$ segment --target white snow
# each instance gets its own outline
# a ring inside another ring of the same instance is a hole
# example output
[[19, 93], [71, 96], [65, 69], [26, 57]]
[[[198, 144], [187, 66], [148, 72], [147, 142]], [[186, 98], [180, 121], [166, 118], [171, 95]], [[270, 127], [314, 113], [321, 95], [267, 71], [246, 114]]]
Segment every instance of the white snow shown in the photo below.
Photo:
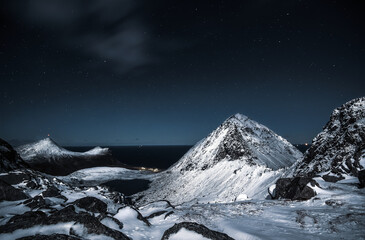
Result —
[[131, 170], [125, 168], [115, 167], [94, 167], [92, 168], [88, 168], [79, 170], [72, 173], [66, 176], [59, 176], [58, 178], [65, 182], [70, 183], [77, 181], [82, 181], [82, 185], [87, 186], [93, 186], [110, 181], [115, 180], [123, 180], [142, 179], [149, 180], [153, 178], [155, 174], [149, 171]]
[[173, 234], [170, 235], [169, 240], [193, 240], [191, 239], [198, 240], [209, 240], [209, 239], [193, 231], [190, 231], [184, 228], [181, 228], [177, 233]]

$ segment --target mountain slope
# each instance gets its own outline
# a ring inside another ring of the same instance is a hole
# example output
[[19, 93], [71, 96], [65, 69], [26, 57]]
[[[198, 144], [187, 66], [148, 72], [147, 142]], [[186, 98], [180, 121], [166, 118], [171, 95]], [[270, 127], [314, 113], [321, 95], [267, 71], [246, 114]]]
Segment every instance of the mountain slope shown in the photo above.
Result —
[[80, 169], [101, 166], [115, 166], [126, 167], [126, 166], [113, 158], [108, 148], [104, 148], [96, 147], [86, 152], [72, 152], [61, 147], [50, 138], [46, 138], [37, 142], [17, 147], [16, 149], [24, 161], [30, 165], [33, 169], [53, 175], [67, 175]]
[[303, 156], [297, 149], [284, 139], [266, 127], [239, 113], [229, 118], [207, 137], [199, 142], [182, 157], [178, 162], [165, 172], [160, 173], [152, 183], [150, 189], [135, 196], [141, 203], [163, 198], [176, 204], [197, 199], [202, 202], [217, 201], [229, 202], [250, 197], [265, 197], [267, 193], [267, 187], [284, 173], [283, 168], [288, 167]]
[[0, 137], [0, 172], [5, 172], [21, 168], [28, 167], [29, 167], [20, 157], [16, 151], [14, 150], [12, 146], [2, 139]]
[[349, 101], [333, 111], [329, 121], [324, 127], [323, 131], [316, 136], [313, 140], [312, 145], [306, 152], [303, 160], [296, 165], [294, 175], [311, 176], [327, 172], [337, 175], [353, 175], [357, 176], [357, 172], [365, 167], [364, 157], [365, 147], [365, 97], [350, 100]]

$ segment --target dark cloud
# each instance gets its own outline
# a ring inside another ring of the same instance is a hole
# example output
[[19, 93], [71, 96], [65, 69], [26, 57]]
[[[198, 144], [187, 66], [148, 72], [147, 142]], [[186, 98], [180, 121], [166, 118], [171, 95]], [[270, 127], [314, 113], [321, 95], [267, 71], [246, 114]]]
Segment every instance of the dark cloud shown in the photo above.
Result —
[[[36, 27], [40, 27], [46, 31], [54, 31], [62, 44], [82, 50], [87, 56], [99, 59], [104, 62], [108, 62], [114, 66], [114, 69], [120, 73], [124, 73], [139, 67], [158, 61], [158, 57], [154, 53], [157, 49], [164, 50], [164, 44], [162, 40], [157, 41], [151, 34], [153, 30], [142, 16], [140, 2], [131, 0], [80, 1], [64, 0], [56, 0], [52, 1], [44, 0], [30, 0], [23, 3], [23, 8], [19, 8], [19, 4], [13, 3], [13, 8], [19, 15], [19, 10], [23, 11], [23, 16], [26, 16], [26, 23]], [[166, 44], [170, 51], [174, 44]]]

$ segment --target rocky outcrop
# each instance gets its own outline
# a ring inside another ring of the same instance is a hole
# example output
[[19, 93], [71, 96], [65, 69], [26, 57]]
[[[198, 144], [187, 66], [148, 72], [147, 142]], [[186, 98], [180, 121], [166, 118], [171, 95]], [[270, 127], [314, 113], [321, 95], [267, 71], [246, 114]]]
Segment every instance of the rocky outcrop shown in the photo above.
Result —
[[0, 138], [0, 172], [7, 172], [12, 170], [24, 168], [29, 167], [21, 158], [18, 154], [9, 143]]
[[363, 170], [358, 173], [359, 185], [360, 188], [364, 188], [365, 186], [365, 170]]
[[88, 211], [96, 213], [106, 213], [107, 209], [107, 204], [100, 200], [94, 197], [85, 197], [80, 199], [79, 199], [74, 202], [75, 205]]
[[[78, 225], [82, 225], [87, 232], [81, 232], [72, 227], [70, 229], [70, 235], [77, 236], [83, 238], [86, 234], [104, 235], [111, 238], [116, 239], [129, 240], [129, 238], [124, 234], [118, 231], [109, 228], [102, 224], [96, 217], [92, 216], [88, 213], [84, 212], [76, 213], [74, 206], [69, 206], [52, 214], [48, 216], [41, 211], [35, 211], [27, 212], [21, 215], [16, 216], [12, 218], [4, 225], [0, 225], [0, 233], [9, 233], [19, 229], [26, 229], [36, 225], [40, 225], [44, 226], [57, 224], [62, 223], [74, 222], [74, 226]], [[62, 239], [68, 239], [66, 238], [59, 238]]]
[[280, 199], [301, 200], [307, 200], [315, 196], [316, 194], [315, 190], [311, 187], [319, 186], [317, 182], [311, 178], [301, 177], [295, 177], [293, 178], [281, 178], [276, 181], [275, 187], [269, 188], [269, 192], [270, 196], [274, 199]]
[[357, 176], [359, 171], [363, 170], [365, 167], [362, 161], [365, 149], [365, 97], [361, 97], [350, 101], [333, 111], [329, 121], [324, 127], [323, 131], [315, 137], [310, 148], [306, 152], [303, 160], [296, 167], [294, 175], [306, 176], [311, 177], [327, 172], [331, 173], [338, 176], [347, 175]]
[[161, 239], [162, 240], [166, 240], [170, 239], [170, 236], [177, 233], [178, 232], [182, 229], [184, 228], [187, 230], [192, 231], [203, 236], [204, 237], [213, 240], [235, 240], [226, 234], [215, 231], [212, 230], [204, 226], [204, 225], [192, 222], [182, 222], [177, 224], [176, 224], [172, 227], [166, 230], [163, 235]]
[[25, 199], [29, 197], [22, 191], [16, 188], [1, 180], [0, 181], [0, 201], [15, 201]]

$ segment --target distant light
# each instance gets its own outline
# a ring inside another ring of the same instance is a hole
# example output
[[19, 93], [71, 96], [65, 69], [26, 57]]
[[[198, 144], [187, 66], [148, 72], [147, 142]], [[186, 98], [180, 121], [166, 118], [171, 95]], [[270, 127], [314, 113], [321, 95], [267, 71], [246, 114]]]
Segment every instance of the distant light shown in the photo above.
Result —
[[46, 135], [49, 137], [50, 137], [50, 134]]
[[308, 146], [308, 143], [305, 143], [305, 146]]

